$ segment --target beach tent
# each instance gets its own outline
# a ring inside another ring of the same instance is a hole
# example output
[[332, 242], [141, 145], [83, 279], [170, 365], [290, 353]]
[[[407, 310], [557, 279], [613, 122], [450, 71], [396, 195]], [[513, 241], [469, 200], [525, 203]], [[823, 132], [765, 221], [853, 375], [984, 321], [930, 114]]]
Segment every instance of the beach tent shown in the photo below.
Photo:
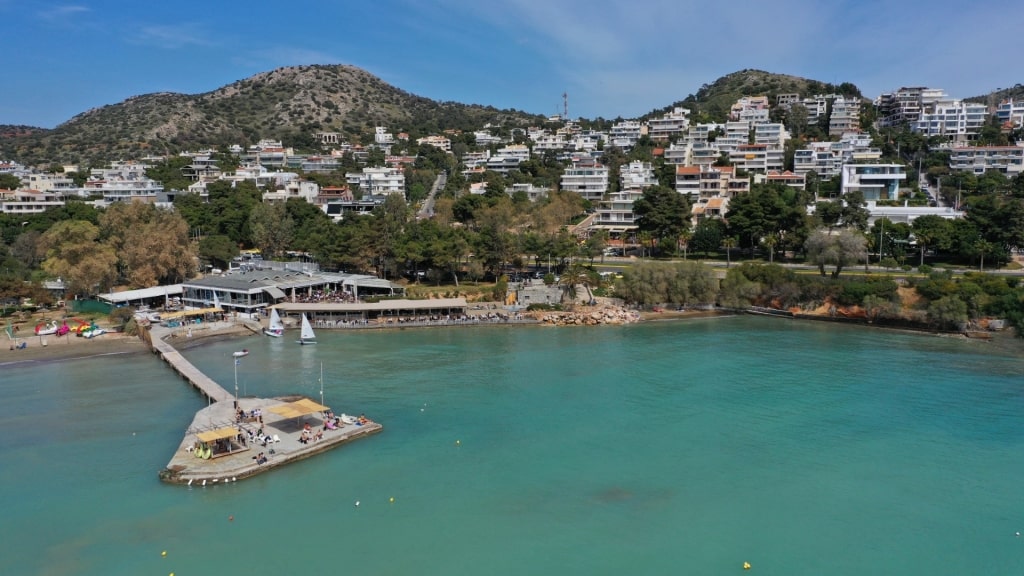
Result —
[[237, 437], [240, 433], [239, 428], [230, 426], [216, 429], [211, 431], [201, 432], [196, 435], [199, 441], [209, 444], [218, 440]]
[[294, 402], [286, 403], [269, 408], [269, 411], [279, 415], [286, 419], [291, 419], [322, 412], [329, 410], [329, 407], [320, 404], [312, 400], [304, 398]]
[[239, 445], [233, 441], [240, 433], [239, 428], [232, 426], [228, 426], [209, 431], [197, 433], [198, 440], [207, 446], [212, 450], [220, 440], [227, 440], [227, 450], [217, 453], [211, 453], [213, 457], [230, 454], [239, 451], [247, 450], [248, 448]]

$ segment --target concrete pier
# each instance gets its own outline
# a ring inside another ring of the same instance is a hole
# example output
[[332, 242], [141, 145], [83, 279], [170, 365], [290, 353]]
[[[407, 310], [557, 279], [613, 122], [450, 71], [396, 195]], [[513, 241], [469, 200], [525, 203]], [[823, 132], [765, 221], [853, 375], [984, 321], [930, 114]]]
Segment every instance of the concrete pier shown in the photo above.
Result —
[[[371, 421], [361, 424], [346, 424], [335, 430], [326, 429], [322, 413], [316, 413], [296, 418], [286, 418], [273, 413], [271, 409], [300, 398], [241, 398], [236, 401], [234, 396], [212, 379], [205, 375], [164, 339], [173, 332], [165, 327], [153, 326], [142, 338], [181, 376], [211, 401], [210, 405], [198, 411], [166, 468], [159, 473], [161, 480], [173, 483], [203, 486], [240, 480], [285, 464], [310, 457], [350, 441], [380, 432], [383, 426]], [[200, 435], [221, 433], [230, 428], [237, 428], [238, 435], [225, 444], [231, 448], [206, 459], [198, 457], [195, 449], [200, 443]], [[237, 422], [236, 405], [248, 414], [257, 409], [263, 413], [260, 419]], [[313, 432], [323, 431], [323, 439], [306, 443], [299, 442], [307, 424]], [[255, 442], [250, 438], [260, 430], [274, 439], [265, 443]], [[256, 458], [262, 453], [266, 458], [265, 463]]]
[[[316, 455], [351, 441], [380, 432], [383, 428], [379, 423], [369, 422], [363, 425], [349, 424], [335, 430], [324, 430], [323, 439], [304, 444], [298, 441], [307, 422], [313, 431], [323, 430], [321, 415], [311, 415], [301, 418], [285, 419], [268, 410], [295, 398], [266, 399], [262, 398], [240, 398], [239, 406], [247, 412], [260, 408], [263, 413], [263, 425], [256, 422], [235, 423], [233, 402], [215, 403], [197, 413], [184, 438], [165, 469], [160, 472], [160, 478], [166, 482], [196, 486], [209, 486], [214, 484], [238, 481], [283, 465]], [[227, 455], [206, 459], [196, 457], [194, 449], [198, 433], [232, 427], [237, 427], [245, 439], [245, 445]], [[249, 440], [249, 431], [254, 433], [260, 429], [277, 440], [263, 444]], [[268, 460], [261, 464], [256, 461], [261, 452]]]

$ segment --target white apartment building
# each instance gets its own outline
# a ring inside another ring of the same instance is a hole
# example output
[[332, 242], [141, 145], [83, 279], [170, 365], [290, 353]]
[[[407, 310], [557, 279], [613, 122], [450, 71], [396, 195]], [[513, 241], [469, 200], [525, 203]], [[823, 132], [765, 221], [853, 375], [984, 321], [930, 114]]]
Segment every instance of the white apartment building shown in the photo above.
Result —
[[0, 174], [9, 174], [21, 178], [28, 176], [32, 172], [24, 166], [16, 162], [0, 161]]
[[561, 134], [538, 134], [535, 138], [531, 138], [534, 143], [533, 151], [540, 153], [547, 151], [561, 151], [567, 148], [569, 144], [567, 137]]
[[500, 154], [496, 154], [488, 158], [485, 165], [485, 169], [499, 173], [506, 176], [510, 171], [517, 170], [523, 159], [517, 156]]
[[536, 186], [531, 183], [518, 183], [511, 186], [510, 193], [514, 195], [519, 192], [525, 193], [531, 202], [535, 202], [540, 199], [548, 196], [550, 190], [545, 187]]
[[781, 171], [784, 165], [784, 149], [777, 147], [770, 147], [764, 144], [741, 144], [729, 153], [730, 162], [738, 169], [754, 172], [765, 173], [769, 171]]
[[486, 131], [475, 131], [474, 133], [475, 142], [477, 146], [488, 147], [492, 145], [499, 145], [503, 143], [503, 139]]
[[499, 155], [524, 161], [529, 160], [530, 156], [530, 149], [528, 146], [521, 144], [512, 144], [499, 149], [495, 152]]
[[22, 177], [22, 181], [23, 187], [45, 193], [56, 193], [65, 197], [72, 196], [87, 196], [88, 194], [77, 187], [72, 179], [67, 177], [62, 174], [42, 173], [30, 173]]
[[739, 99], [732, 105], [729, 116], [730, 120], [739, 121], [745, 121], [749, 123], [764, 122], [768, 122], [769, 112], [769, 101], [767, 96], [746, 96]]
[[620, 167], [620, 187], [618, 192], [611, 193], [600, 202], [593, 225], [595, 227], [605, 229], [615, 233], [619, 233], [635, 229], [635, 217], [633, 211], [633, 202], [641, 197], [646, 188], [658, 185], [658, 181], [652, 164], [639, 161], [634, 161]]
[[652, 140], [665, 141], [674, 136], [685, 134], [689, 125], [689, 118], [690, 110], [682, 107], [675, 107], [672, 111], [659, 118], [653, 118], [647, 121], [648, 133]]
[[754, 125], [755, 138], [753, 143], [782, 148], [790, 138], [790, 135], [783, 124], [779, 123], [764, 123]]
[[571, 141], [566, 148], [579, 152], [596, 152], [601, 142], [607, 143], [609, 140], [608, 134], [595, 131], [584, 131], [573, 136]]
[[609, 169], [593, 160], [581, 160], [573, 164], [565, 170], [561, 178], [561, 187], [563, 191], [575, 192], [585, 199], [595, 203], [601, 201], [608, 189], [609, 179]]
[[397, 194], [405, 195], [405, 180], [404, 173], [400, 170], [387, 167], [379, 167], [375, 168], [367, 167], [360, 172], [346, 173], [346, 180], [349, 186], [358, 186], [363, 196]]
[[461, 162], [469, 169], [486, 166], [489, 156], [489, 152], [467, 152], [461, 157]]
[[996, 170], [1008, 176], [1013, 177], [1024, 172], [1024, 142], [1014, 146], [957, 147], [950, 149], [950, 169], [960, 171], [970, 171], [979, 175], [983, 174], [989, 170]]
[[299, 198], [311, 204], [316, 204], [320, 191], [320, 186], [316, 182], [296, 179], [289, 182], [283, 188], [273, 192], [267, 192], [262, 195], [265, 202], [285, 202], [291, 198]]
[[38, 214], [50, 209], [65, 205], [62, 194], [53, 192], [43, 192], [35, 190], [0, 190], [0, 213], [16, 215]]
[[832, 103], [832, 110], [829, 122], [829, 136], [839, 136], [845, 133], [850, 132], [859, 131], [860, 127], [860, 121], [859, 117], [860, 107], [860, 100], [853, 98], [845, 98], [841, 96], [837, 96]]
[[831, 142], [812, 142], [802, 149], [796, 150], [794, 154], [794, 172], [803, 175], [812, 171], [821, 179], [829, 179], [840, 174], [843, 161], [842, 154], [837, 154]]
[[246, 152], [242, 157], [242, 162], [254, 163], [269, 167], [283, 167], [285, 164], [290, 151], [283, 146], [282, 142], [266, 139], [259, 141], [256, 145], [250, 146]]
[[907, 179], [904, 166], [897, 164], [845, 164], [841, 169], [842, 195], [858, 190], [862, 193], [865, 200], [897, 200], [900, 184]]
[[844, 133], [839, 142], [813, 142], [801, 149], [794, 152], [794, 172], [801, 175], [813, 170], [820, 178], [827, 179], [840, 175], [842, 165], [850, 163], [873, 163], [881, 158], [881, 150], [871, 147], [871, 140], [869, 135], [860, 133]]
[[91, 178], [85, 183], [84, 188], [90, 195], [101, 194], [105, 204], [128, 201], [141, 201], [155, 204], [158, 195], [164, 192], [164, 188], [159, 182], [145, 177], [133, 179], [115, 177], [110, 179], [97, 179]]
[[1001, 125], [1008, 125], [1014, 128], [1020, 128], [1024, 127], [1024, 101], [1015, 101], [1012, 99], [1001, 101], [994, 113]]
[[634, 147], [642, 134], [642, 125], [636, 121], [623, 121], [613, 125], [608, 136], [608, 144], [623, 150], [628, 151]]
[[421, 145], [425, 144], [433, 146], [447, 152], [451, 152], [451, 142], [448, 137], [432, 135], [417, 139], [417, 144]]
[[752, 125], [769, 122], [769, 108], [751, 108], [740, 111], [736, 119], [736, 120], [746, 122]]
[[912, 125], [920, 119], [921, 114], [932, 106], [935, 102], [948, 98], [942, 89], [922, 87], [903, 87], [892, 93], [884, 93], [875, 100], [879, 118], [878, 123], [880, 127], [895, 127], [905, 123]]
[[390, 147], [394, 141], [394, 136], [388, 132], [386, 127], [380, 126], [375, 126], [374, 143], [381, 147]]
[[679, 166], [676, 170], [676, 191], [687, 196], [696, 204], [706, 203], [709, 199], [717, 197], [730, 198], [736, 195], [748, 192], [750, 188], [749, 178], [736, 176], [734, 167], [721, 167]]
[[983, 128], [988, 117], [988, 111], [985, 105], [966, 102], [958, 99], [937, 101], [929, 110], [922, 111], [918, 121], [914, 122], [911, 126], [914, 131], [927, 136], [946, 136], [955, 142], [962, 142], [975, 139]]
[[797, 93], [788, 93], [784, 94], [777, 94], [777, 106], [787, 109], [791, 107], [794, 104], [800, 103], [801, 101], [800, 95]]

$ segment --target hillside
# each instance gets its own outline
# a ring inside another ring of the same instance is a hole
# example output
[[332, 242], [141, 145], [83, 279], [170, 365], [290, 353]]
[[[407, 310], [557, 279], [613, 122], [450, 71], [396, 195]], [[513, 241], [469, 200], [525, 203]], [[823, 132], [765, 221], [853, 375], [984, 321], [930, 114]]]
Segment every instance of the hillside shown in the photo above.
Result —
[[653, 111], [642, 118], [645, 119], [661, 115], [676, 107], [682, 106], [691, 109], [693, 117], [705, 121], [721, 122], [726, 120], [731, 106], [742, 96], [767, 95], [773, 104], [779, 94], [797, 93], [804, 97], [820, 94], [837, 93], [846, 96], [862, 97], [860, 90], [854, 84], [846, 82], [836, 85], [790, 75], [772, 73], [759, 70], [748, 69], [726, 75], [709, 84], [705, 84], [694, 94], [665, 108]]
[[541, 121], [543, 117], [481, 106], [435, 101], [400, 90], [359, 68], [343, 65], [284, 67], [247, 78], [204, 94], [155, 93], [133, 97], [122, 102], [89, 110], [51, 130], [28, 129], [0, 132], [0, 157], [34, 165], [43, 162], [93, 162], [233, 144], [253, 143], [262, 138], [282, 139], [287, 145], [311, 146], [313, 132], [334, 131], [350, 136], [371, 133], [376, 125], [385, 125], [392, 131], [408, 131], [413, 137], [449, 128], [477, 129], [486, 123], [529, 123]]
[[1024, 84], [1019, 83], [1010, 88], [998, 89], [987, 94], [971, 97], [966, 99], [967, 101], [986, 104], [991, 107], [998, 105], [1001, 101], [1011, 99], [1017, 101], [1024, 100]]

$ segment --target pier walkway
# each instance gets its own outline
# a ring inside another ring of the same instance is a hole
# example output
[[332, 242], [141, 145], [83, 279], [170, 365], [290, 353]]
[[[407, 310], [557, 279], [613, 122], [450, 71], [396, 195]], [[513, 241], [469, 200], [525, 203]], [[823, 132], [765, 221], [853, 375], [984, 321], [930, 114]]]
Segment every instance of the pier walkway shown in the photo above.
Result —
[[154, 351], [178, 373], [197, 389], [213, 402], [224, 402], [233, 400], [234, 396], [198, 369], [163, 339], [172, 332], [164, 327], [153, 326], [150, 331], [151, 341], [150, 343]]

